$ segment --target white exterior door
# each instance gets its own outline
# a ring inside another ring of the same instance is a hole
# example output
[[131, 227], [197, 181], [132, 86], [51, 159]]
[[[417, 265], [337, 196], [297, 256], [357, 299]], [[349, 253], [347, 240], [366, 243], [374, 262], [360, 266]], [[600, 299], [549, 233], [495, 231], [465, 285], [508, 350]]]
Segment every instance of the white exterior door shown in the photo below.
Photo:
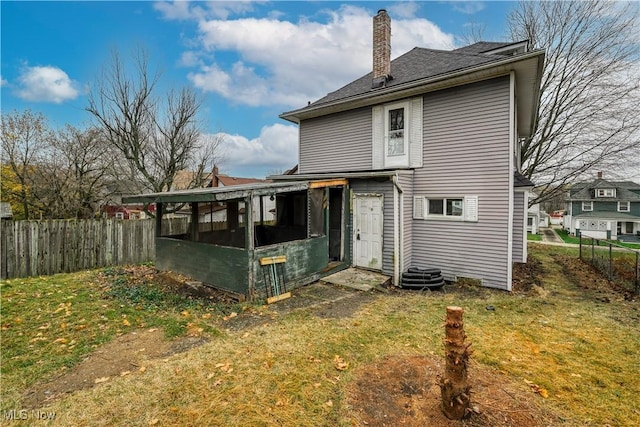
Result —
[[382, 195], [360, 195], [356, 194], [354, 197], [354, 226], [353, 230], [354, 266], [378, 270], [382, 269], [383, 204], [383, 199]]

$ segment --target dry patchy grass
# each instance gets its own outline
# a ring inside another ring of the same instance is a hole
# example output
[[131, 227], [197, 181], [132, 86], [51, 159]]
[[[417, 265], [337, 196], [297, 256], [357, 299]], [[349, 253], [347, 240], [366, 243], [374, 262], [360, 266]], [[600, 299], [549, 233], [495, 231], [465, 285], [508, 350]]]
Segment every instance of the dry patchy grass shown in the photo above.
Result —
[[[591, 269], [575, 260], [576, 254], [562, 248], [532, 245], [531, 256], [539, 261], [539, 267], [525, 272], [521, 291], [509, 293], [466, 286], [446, 287], [445, 293], [398, 292], [374, 294], [349, 317], [331, 318], [318, 316], [310, 308], [279, 315], [263, 311], [265, 321], [238, 329], [226, 328], [223, 318], [211, 319], [211, 325], [222, 330], [206, 344], [185, 353], [146, 361], [143, 369], [104, 382], [91, 389], [77, 391], [43, 409], [57, 413], [55, 425], [153, 425], [342, 426], [358, 425], [361, 413], [353, 404], [364, 391], [358, 384], [364, 380], [364, 387], [376, 385], [366, 377], [384, 371], [385, 360], [439, 360], [442, 356], [442, 324], [446, 305], [459, 305], [465, 308], [466, 331], [475, 351], [472, 357], [482, 386], [498, 382], [522, 404], [511, 411], [538, 407], [546, 425], [600, 425], [625, 426], [640, 425], [640, 368], [637, 357], [640, 341], [638, 304], [599, 281]], [[485, 400], [483, 411], [488, 420], [495, 409]], [[487, 424], [455, 423], [450, 425], [499, 425], [495, 418]], [[406, 415], [406, 408], [398, 408], [398, 413]], [[393, 425], [379, 419], [377, 425]]]

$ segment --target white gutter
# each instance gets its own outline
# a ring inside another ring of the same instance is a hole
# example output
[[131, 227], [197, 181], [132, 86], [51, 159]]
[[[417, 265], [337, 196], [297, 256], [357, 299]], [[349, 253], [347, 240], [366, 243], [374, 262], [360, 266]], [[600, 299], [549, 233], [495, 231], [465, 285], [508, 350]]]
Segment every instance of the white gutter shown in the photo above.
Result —
[[[515, 197], [514, 192], [514, 151], [516, 138], [515, 131], [516, 121], [515, 112], [515, 89], [515, 74], [512, 70], [510, 74], [510, 92], [509, 109], [509, 142], [508, 146], [509, 166], [508, 207], [508, 233], [507, 237], [508, 243], [507, 266], [507, 290], [512, 291], [513, 242], [513, 229], [514, 207], [514, 201]], [[526, 191], [524, 195], [526, 199]], [[526, 228], [525, 233], [526, 236]]]
[[403, 191], [397, 180], [398, 178], [397, 170], [395, 175], [391, 176], [391, 180], [394, 186], [393, 198], [394, 208], [394, 243], [393, 256], [394, 260], [393, 265], [393, 282], [395, 286], [400, 286], [400, 273], [402, 265], [400, 246], [402, 242], [401, 236], [403, 232], [402, 209]]

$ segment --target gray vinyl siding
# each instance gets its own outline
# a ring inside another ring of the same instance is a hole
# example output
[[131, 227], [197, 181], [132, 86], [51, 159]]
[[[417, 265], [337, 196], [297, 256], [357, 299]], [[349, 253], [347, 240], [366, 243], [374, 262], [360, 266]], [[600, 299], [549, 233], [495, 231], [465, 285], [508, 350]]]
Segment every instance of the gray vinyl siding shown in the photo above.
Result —
[[350, 111], [302, 121], [299, 128], [299, 173], [314, 173], [370, 170], [372, 165], [372, 116], [370, 106]]
[[[601, 201], [593, 200], [593, 208], [593, 212], [618, 212], [618, 201]], [[582, 201], [572, 201], [572, 211], [573, 216], [579, 215], [583, 213], [592, 212], [592, 211], [582, 211]], [[640, 216], [640, 202], [630, 202], [630, 212], [624, 212], [636, 216]]]
[[412, 233], [413, 217], [413, 179], [414, 171], [404, 171], [398, 171], [398, 183], [402, 191], [403, 209], [401, 221], [402, 221], [402, 233], [401, 242], [402, 248], [401, 257], [401, 272], [406, 270], [411, 264], [412, 259], [413, 237]]
[[523, 239], [525, 231], [527, 214], [524, 209], [524, 204], [525, 192], [519, 191], [514, 193], [513, 229], [512, 261], [517, 262], [522, 262], [524, 251]]
[[[350, 186], [353, 193], [364, 194], [383, 194], [383, 253], [382, 272], [387, 275], [393, 276], [393, 188], [393, 183], [389, 180], [383, 182], [379, 182], [374, 180], [361, 180], [350, 180]], [[351, 224], [353, 224], [353, 210], [351, 210], [350, 215]], [[351, 259], [354, 260], [353, 253], [353, 245], [351, 245]], [[352, 239], [353, 235], [348, 237]]]
[[423, 168], [416, 169], [414, 180], [414, 195], [437, 197], [461, 197], [468, 195], [478, 195], [478, 222], [435, 220], [413, 220], [412, 230], [413, 234], [412, 266], [441, 268], [444, 274], [481, 279], [485, 286], [509, 289], [507, 280], [510, 267], [508, 225], [510, 197], [510, 178], [513, 172], [510, 168], [511, 145], [509, 129], [510, 103], [509, 76], [424, 95], [424, 149]]

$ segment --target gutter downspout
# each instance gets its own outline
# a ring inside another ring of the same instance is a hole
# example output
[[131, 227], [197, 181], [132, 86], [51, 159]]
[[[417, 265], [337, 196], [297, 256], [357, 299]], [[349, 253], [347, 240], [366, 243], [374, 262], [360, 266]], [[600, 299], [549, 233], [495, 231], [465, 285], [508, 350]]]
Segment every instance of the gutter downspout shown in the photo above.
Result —
[[398, 181], [398, 172], [391, 176], [391, 180], [394, 186], [393, 198], [394, 208], [394, 242], [393, 257], [394, 261], [393, 266], [393, 284], [398, 287], [400, 283], [400, 273], [402, 260], [401, 258], [400, 245], [402, 241], [403, 227], [403, 222], [401, 221], [402, 211], [403, 190]]

